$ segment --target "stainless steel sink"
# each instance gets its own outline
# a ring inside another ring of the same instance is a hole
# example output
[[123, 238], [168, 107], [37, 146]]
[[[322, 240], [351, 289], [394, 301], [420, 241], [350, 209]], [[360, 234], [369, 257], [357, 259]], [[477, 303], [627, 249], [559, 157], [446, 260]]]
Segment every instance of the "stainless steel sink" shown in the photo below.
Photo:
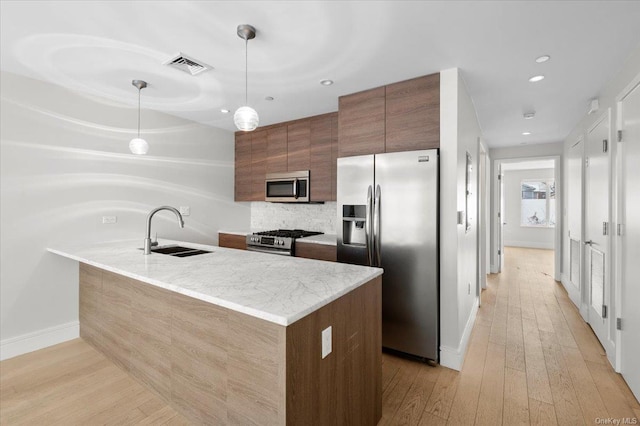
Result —
[[156, 253], [168, 255], [176, 257], [186, 257], [203, 254], [210, 253], [212, 252], [210, 251], [177, 245], [168, 245], [162, 246], [151, 247], [151, 253]]

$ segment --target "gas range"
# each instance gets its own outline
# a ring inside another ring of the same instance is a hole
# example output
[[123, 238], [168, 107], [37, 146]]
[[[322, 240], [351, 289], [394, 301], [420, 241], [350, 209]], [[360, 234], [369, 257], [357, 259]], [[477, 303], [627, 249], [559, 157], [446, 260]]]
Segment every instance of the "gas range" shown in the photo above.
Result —
[[275, 230], [259, 232], [246, 236], [247, 250], [276, 254], [291, 256], [295, 256], [295, 239], [305, 237], [322, 234], [322, 232], [318, 232], [299, 230], [278, 229], [280, 230]]

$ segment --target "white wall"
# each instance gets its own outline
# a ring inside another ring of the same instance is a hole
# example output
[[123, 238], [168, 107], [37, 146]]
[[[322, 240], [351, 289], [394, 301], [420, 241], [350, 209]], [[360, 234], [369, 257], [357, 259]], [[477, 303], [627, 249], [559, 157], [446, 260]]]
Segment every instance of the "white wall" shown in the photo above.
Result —
[[337, 220], [336, 209], [336, 202], [328, 202], [316, 204], [313, 203], [307, 204], [285, 203], [251, 202], [251, 231], [259, 231], [277, 229], [299, 229], [322, 232], [326, 234], [336, 234], [337, 230], [336, 225]]
[[[155, 215], [153, 228], [160, 236], [188, 241], [217, 244], [217, 229], [222, 228], [249, 228], [250, 204], [233, 203], [234, 157], [234, 134], [149, 110], [142, 110], [142, 134], [150, 145], [149, 156], [134, 156], [128, 152], [128, 143], [137, 129], [137, 109], [71, 92], [58, 86], [2, 72], [0, 79], [1, 89], [1, 281], [0, 290], [2, 358], [30, 346], [23, 337], [44, 341], [49, 330], [61, 339], [77, 336], [78, 306], [78, 278], [77, 263], [46, 252], [46, 248], [58, 241], [93, 242], [131, 238], [143, 241], [146, 216], [151, 209], [160, 205], [191, 206], [191, 215], [185, 218], [185, 230], [178, 227], [172, 214], [165, 212]], [[102, 215], [117, 215], [117, 224], [101, 224]]]
[[532, 170], [509, 170], [504, 172], [504, 199], [505, 211], [503, 212], [505, 225], [503, 226], [504, 238], [504, 246], [510, 246], [549, 249], [554, 249], [554, 228], [543, 228], [537, 227], [521, 226], [521, 182], [525, 180], [532, 181], [554, 179], [554, 169], [534, 169]]
[[457, 224], [457, 211], [465, 211], [465, 180], [466, 152], [471, 153], [473, 169], [471, 187], [477, 189], [478, 146], [481, 133], [477, 120], [475, 109], [458, 68], [441, 71], [440, 103], [441, 101], [440, 194], [440, 297], [441, 365], [460, 370], [466, 353], [469, 336], [474, 323], [478, 300], [475, 289], [477, 284], [477, 218], [477, 192], [469, 206], [469, 213], [473, 224], [470, 231], [466, 233], [465, 226]]

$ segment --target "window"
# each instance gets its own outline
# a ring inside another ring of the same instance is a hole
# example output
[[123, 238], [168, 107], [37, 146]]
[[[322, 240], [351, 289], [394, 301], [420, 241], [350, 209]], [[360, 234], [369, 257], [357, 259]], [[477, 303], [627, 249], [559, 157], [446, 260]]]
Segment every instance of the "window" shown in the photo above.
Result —
[[521, 226], [540, 227], [555, 227], [556, 217], [555, 180], [521, 181]]

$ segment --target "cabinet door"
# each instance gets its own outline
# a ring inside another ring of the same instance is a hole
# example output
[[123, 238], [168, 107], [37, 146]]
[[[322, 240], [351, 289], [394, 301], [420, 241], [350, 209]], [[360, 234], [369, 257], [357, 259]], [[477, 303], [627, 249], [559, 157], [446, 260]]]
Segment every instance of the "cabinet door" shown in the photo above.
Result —
[[337, 249], [335, 245], [328, 245], [312, 243], [297, 241], [296, 243], [295, 256], [298, 257], [321, 260], [337, 262]]
[[235, 201], [250, 201], [252, 193], [251, 154], [251, 134], [247, 133], [238, 133], [235, 138]]
[[345, 96], [339, 97], [339, 157], [383, 153], [385, 148], [385, 87], [381, 87]]
[[339, 146], [338, 145], [338, 113], [332, 113], [331, 116], [331, 196], [330, 201], [337, 201], [337, 162]]
[[310, 161], [310, 120], [302, 120], [289, 125], [287, 131], [287, 167], [288, 171], [295, 171], [310, 170]]
[[331, 176], [332, 169], [331, 132], [331, 115], [322, 115], [311, 119], [311, 138], [310, 161], [310, 191], [311, 201], [326, 201], [331, 200], [332, 195]]
[[266, 156], [267, 150], [267, 132], [263, 130], [264, 131], [254, 131], [251, 135], [251, 176], [252, 182], [251, 201], [264, 201], [265, 197]]
[[242, 235], [219, 233], [219, 246], [222, 247], [239, 249], [246, 250], [246, 237]]
[[267, 154], [266, 173], [278, 173], [287, 171], [287, 125], [283, 125], [275, 128], [272, 128], [267, 131]]
[[438, 73], [393, 84], [386, 86], [386, 125], [385, 152], [409, 151], [438, 148], [440, 140], [440, 75]]

